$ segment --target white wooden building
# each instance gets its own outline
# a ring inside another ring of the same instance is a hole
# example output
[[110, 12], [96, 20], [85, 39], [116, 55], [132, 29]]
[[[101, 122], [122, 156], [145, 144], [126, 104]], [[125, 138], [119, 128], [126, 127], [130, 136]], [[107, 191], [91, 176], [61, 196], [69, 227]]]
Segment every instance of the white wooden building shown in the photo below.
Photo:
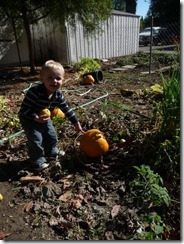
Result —
[[[50, 22], [40, 21], [39, 24], [31, 26], [31, 30], [33, 39], [35, 56], [35, 62], [38, 66], [48, 59], [53, 59], [66, 64], [71, 64], [80, 61], [80, 57], [87, 57], [100, 59], [131, 55], [139, 51], [139, 40], [140, 16], [135, 15], [119, 11], [113, 11], [111, 17], [104, 23], [101, 26], [103, 30], [102, 32], [99, 31], [92, 35], [85, 36], [83, 27], [81, 23], [77, 21], [76, 28], [71, 27], [68, 23], [64, 23], [64, 28]], [[12, 42], [0, 42], [0, 65], [19, 65], [18, 53], [16, 43], [10, 30], [10, 28], [7, 28], [8, 34], [2, 38], [9, 38], [10, 35]], [[29, 65], [29, 56], [25, 32], [23, 32], [19, 40], [19, 45], [21, 60], [22, 65]], [[60, 29], [64, 29], [64, 32]]]

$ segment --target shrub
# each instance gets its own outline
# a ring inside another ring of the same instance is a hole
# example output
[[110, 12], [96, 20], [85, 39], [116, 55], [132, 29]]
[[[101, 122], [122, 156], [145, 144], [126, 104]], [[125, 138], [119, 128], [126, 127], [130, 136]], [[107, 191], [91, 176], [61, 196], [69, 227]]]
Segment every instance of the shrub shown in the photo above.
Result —
[[133, 167], [137, 170], [134, 180], [131, 181], [129, 185], [132, 193], [133, 192], [134, 192], [136, 196], [136, 200], [137, 200], [142, 203], [146, 203], [149, 202], [156, 206], [160, 206], [164, 205], [169, 206], [170, 200], [167, 189], [166, 188], [161, 186], [163, 184], [163, 180], [162, 179], [158, 173], [154, 173], [150, 168], [150, 166], [146, 165], [141, 165], [140, 167], [136, 166]]
[[77, 74], [77, 75], [79, 79], [83, 74], [90, 72], [92, 72], [101, 68], [101, 65], [95, 60], [89, 57], [85, 58], [80, 58], [80, 62], [76, 63], [76, 67], [80, 70], [79, 71]]

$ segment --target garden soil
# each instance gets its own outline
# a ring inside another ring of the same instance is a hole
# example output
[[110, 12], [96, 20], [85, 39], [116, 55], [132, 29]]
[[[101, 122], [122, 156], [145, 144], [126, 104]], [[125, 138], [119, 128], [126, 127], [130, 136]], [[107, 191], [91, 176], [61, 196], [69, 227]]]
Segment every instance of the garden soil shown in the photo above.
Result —
[[[79, 136], [75, 132], [73, 127], [67, 122], [58, 131], [60, 140], [59, 146], [66, 151], [66, 156], [59, 161], [52, 161], [49, 168], [40, 173], [33, 172], [29, 164], [26, 147], [26, 141], [24, 133], [18, 135], [0, 145], [0, 193], [4, 197], [0, 202], [0, 239], [8, 241], [24, 240], [26, 241], [37, 240], [126, 240], [138, 227], [135, 223], [139, 222], [139, 210], [131, 201], [128, 183], [131, 179], [132, 165], [138, 161], [144, 161], [144, 150], [140, 149], [142, 145], [138, 138], [127, 135], [126, 146], [112, 140], [113, 132], [122, 130], [122, 125], [129, 129], [135, 120], [138, 126], [135, 131], [141, 130], [148, 134], [149, 129], [142, 126], [145, 122], [150, 120], [153, 112], [147, 100], [142, 98], [142, 94], [153, 85], [157, 83], [162, 84], [161, 75], [157, 72], [150, 75], [148, 67], [129, 67], [123, 70], [112, 60], [103, 63], [103, 70], [104, 78], [102, 82], [93, 85], [85, 86], [80, 79], [76, 78], [77, 70], [71, 67], [65, 67], [66, 72], [63, 87], [65, 97], [72, 108], [77, 107], [81, 109], [75, 112], [79, 115], [84, 129], [97, 128], [104, 132], [109, 141], [110, 149], [102, 158], [92, 159], [82, 154], [79, 148]], [[17, 113], [27, 88], [36, 81], [39, 81], [39, 75], [40, 67], [36, 67], [37, 74], [30, 75], [28, 67], [23, 67], [23, 71], [18, 67], [1, 68], [0, 75], [0, 95], [6, 96], [10, 101], [9, 105], [14, 114]], [[113, 124], [113, 116], [119, 120], [121, 115], [118, 110], [112, 110], [110, 128], [105, 128], [107, 121], [107, 110], [112, 108], [107, 107], [107, 103], [122, 106], [125, 112], [122, 123]], [[172, 229], [172, 236], [164, 236], [163, 239], [180, 239], [179, 218], [176, 213], [169, 221]], [[176, 190], [166, 178], [165, 184], [170, 192]], [[167, 212], [177, 213], [177, 209], [171, 208]], [[30, 181], [23, 180], [27, 176], [32, 177]], [[150, 206], [150, 211], [157, 211]], [[11, 127], [10, 131], [15, 132]], [[130, 146], [134, 144], [134, 149]]]

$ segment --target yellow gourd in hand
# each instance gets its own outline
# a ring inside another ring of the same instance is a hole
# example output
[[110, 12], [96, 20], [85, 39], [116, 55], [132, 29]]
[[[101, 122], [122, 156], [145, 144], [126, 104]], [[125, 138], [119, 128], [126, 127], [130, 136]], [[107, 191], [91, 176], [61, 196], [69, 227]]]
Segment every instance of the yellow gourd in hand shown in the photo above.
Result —
[[0, 195], [0, 201], [4, 200], [3, 199], [3, 197], [1, 193]]
[[51, 118], [52, 118], [56, 116], [58, 116], [63, 119], [66, 117], [65, 114], [61, 111], [62, 110], [58, 108], [54, 108], [51, 112]]
[[50, 117], [51, 115], [51, 113], [49, 109], [47, 108], [43, 109], [42, 109], [39, 114], [40, 115], [47, 115], [47, 117]]

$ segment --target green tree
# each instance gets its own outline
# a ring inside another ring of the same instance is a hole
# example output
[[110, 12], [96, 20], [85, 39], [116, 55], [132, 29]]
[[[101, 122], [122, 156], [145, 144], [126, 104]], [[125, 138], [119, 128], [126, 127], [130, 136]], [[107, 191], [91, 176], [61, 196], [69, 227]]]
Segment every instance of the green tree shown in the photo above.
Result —
[[125, 0], [126, 6], [126, 12], [134, 14], [136, 13], [136, 9], [137, 3], [138, 0]]
[[140, 33], [144, 28], [144, 20], [142, 16], [140, 19]]
[[126, 9], [126, 5], [125, 0], [114, 0], [113, 3], [114, 8], [115, 10], [124, 11], [125, 13]]
[[114, 9], [117, 10], [123, 11], [134, 14], [136, 13], [136, 10], [137, 0], [113, 0]]
[[155, 26], [159, 26], [172, 23], [179, 23], [180, 21], [180, 1], [178, 0], [150, 0], [149, 14], [153, 13], [152, 14], [154, 19], [154, 24]]
[[49, 1], [51, 0], [7, 0], [0, 2], [0, 12], [6, 16], [8, 22], [12, 25], [12, 20], [14, 20], [15, 28], [19, 27], [18, 32], [20, 32], [20, 28], [24, 28], [26, 32], [29, 51], [30, 72], [32, 73], [35, 72], [34, 54], [32, 42], [33, 41], [31, 36], [30, 25], [37, 22], [43, 18], [49, 18], [53, 21], [58, 21], [63, 24], [63, 20], [67, 20], [71, 25], [75, 26], [75, 21], [76, 19], [80, 20], [83, 25], [86, 32], [92, 32], [99, 28], [101, 22], [107, 20], [110, 15], [113, 8], [113, 4], [112, 0], [75, 0], [63, 0], [61, 1], [55, 0]]

